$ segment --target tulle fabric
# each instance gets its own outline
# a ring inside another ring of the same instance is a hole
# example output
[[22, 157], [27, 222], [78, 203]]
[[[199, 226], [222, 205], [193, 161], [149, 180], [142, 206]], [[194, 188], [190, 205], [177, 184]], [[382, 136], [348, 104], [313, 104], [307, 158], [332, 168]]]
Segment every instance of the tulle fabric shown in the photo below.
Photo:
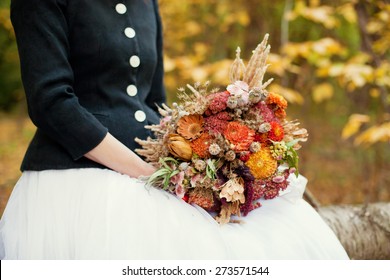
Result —
[[138, 180], [109, 170], [95, 169], [72, 169], [68, 170], [29, 171], [24, 172], [14, 189], [0, 223], [0, 258], [5, 259], [206, 259], [347, 259], [348, 257], [335, 235], [315, 211], [301, 198], [307, 180], [303, 177], [290, 177], [291, 183], [287, 190], [278, 198], [261, 202], [264, 206], [251, 212], [248, 216], [237, 218], [242, 222], [223, 225], [217, 224], [210, 214], [199, 207], [190, 205], [172, 195], [152, 187], [148, 187]]

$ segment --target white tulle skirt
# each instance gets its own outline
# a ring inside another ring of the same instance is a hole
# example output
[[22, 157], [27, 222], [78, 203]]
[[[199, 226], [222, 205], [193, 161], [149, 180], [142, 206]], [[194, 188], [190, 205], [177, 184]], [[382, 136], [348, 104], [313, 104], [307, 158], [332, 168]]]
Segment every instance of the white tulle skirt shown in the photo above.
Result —
[[146, 186], [141, 182], [109, 170], [95, 169], [72, 169], [68, 170], [29, 171], [24, 172], [14, 189], [0, 223], [0, 257], [4, 259], [348, 259], [347, 254], [334, 234], [312, 207], [301, 198], [306, 182], [304, 177], [290, 177], [291, 183], [287, 190], [278, 198], [261, 202], [263, 206], [251, 212], [245, 217], [240, 218], [241, 223], [226, 224], [221, 226], [203, 209], [188, 204], [172, 195], [160, 190]]

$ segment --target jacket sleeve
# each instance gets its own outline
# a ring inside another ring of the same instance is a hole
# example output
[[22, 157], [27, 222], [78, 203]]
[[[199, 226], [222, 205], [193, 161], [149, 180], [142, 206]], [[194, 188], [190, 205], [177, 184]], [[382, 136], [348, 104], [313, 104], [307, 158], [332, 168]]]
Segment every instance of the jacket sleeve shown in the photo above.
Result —
[[33, 122], [40, 130], [63, 146], [75, 161], [98, 145], [107, 134], [107, 130], [94, 116], [81, 106], [73, 89], [74, 76], [69, 60], [70, 47], [67, 34], [68, 30], [66, 16], [64, 12], [66, 8], [66, 0], [11, 0], [11, 18], [16, 36], [21, 65], [22, 78], [27, 100], [29, 115]]
[[153, 78], [150, 92], [146, 100], [147, 105], [153, 109], [158, 113], [157, 109], [156, 104], [161, 106], [161, 104], [166, 102], [166, 96], [164, 84], [163, 79], [164, 74], [163, 57], [163, 39], [161, 19], [159, 13], [157, 1], [153, 1], [156, 15], [157, 27], [157, 36], [156, 41], [157, 53], [158, 57], [157, 66]]

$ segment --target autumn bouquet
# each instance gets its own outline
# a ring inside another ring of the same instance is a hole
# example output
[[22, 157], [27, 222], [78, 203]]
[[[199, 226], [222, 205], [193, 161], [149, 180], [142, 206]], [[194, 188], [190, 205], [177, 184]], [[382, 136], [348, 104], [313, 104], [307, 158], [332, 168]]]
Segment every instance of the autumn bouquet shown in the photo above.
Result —
[[240, 56], [240, 51], [238, 47], [235, 61], [231, 65], [229, 76], [231, 83], [225, 90], [208, 90], [208, 83], [204, 84], [187, 85], [187, 89], [179, 89], [180, 104], [173, 104], [172, 109], [165, 105], [158, 109], [163, 117], [158, 125], [146, 126], [154, 132], [155, 138], [135, 139], [143, 148], [135, 150], [148, 161], [157, 166], [158, 170], [149, 178], [149, 183], [175, 194], [190, 204], [195, 204], [216, 214], [217, 221], [222, 224], [229, 222], [232, 215], [245, 216], [252, 210], [261, 206], [259, 198], [271, 199], [277, 197], [280, 191], [288, 187], [288, 178], [292, 172], [298, 175], [298, 157], [296, 152], [300, 147], [298, 141], [307, 141], [307, 131], [299, 127], [299, 122], [286, 120], [287, 101], [280, 95], [266, 90], [272, 79], [263, 83], [264, 75], [268, 66], [266, 61], [271, 46], [267, 45], [268, 34], [263, 41], [258, 45], [246, 67]]

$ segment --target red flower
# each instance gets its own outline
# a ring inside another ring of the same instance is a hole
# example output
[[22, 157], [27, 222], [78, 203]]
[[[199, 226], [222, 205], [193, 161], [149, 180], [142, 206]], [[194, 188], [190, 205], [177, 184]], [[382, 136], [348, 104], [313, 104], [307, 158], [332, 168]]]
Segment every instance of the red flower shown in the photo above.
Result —
[[248, 161], [250, 157], [251, 153], [249, 152], [242, 152], [240, 155], [240, 160], [244, 162]]
[[255, 142], [266, 143], [268, 140], [268, 133], [256, 133], [254, 139]]
[[268, 138], [273, 141], [278, 142], [283, 140], [284, 136], [284, 130], [282, 126], [277, 122], [271, 122], [271, 129], [268, 133]]

